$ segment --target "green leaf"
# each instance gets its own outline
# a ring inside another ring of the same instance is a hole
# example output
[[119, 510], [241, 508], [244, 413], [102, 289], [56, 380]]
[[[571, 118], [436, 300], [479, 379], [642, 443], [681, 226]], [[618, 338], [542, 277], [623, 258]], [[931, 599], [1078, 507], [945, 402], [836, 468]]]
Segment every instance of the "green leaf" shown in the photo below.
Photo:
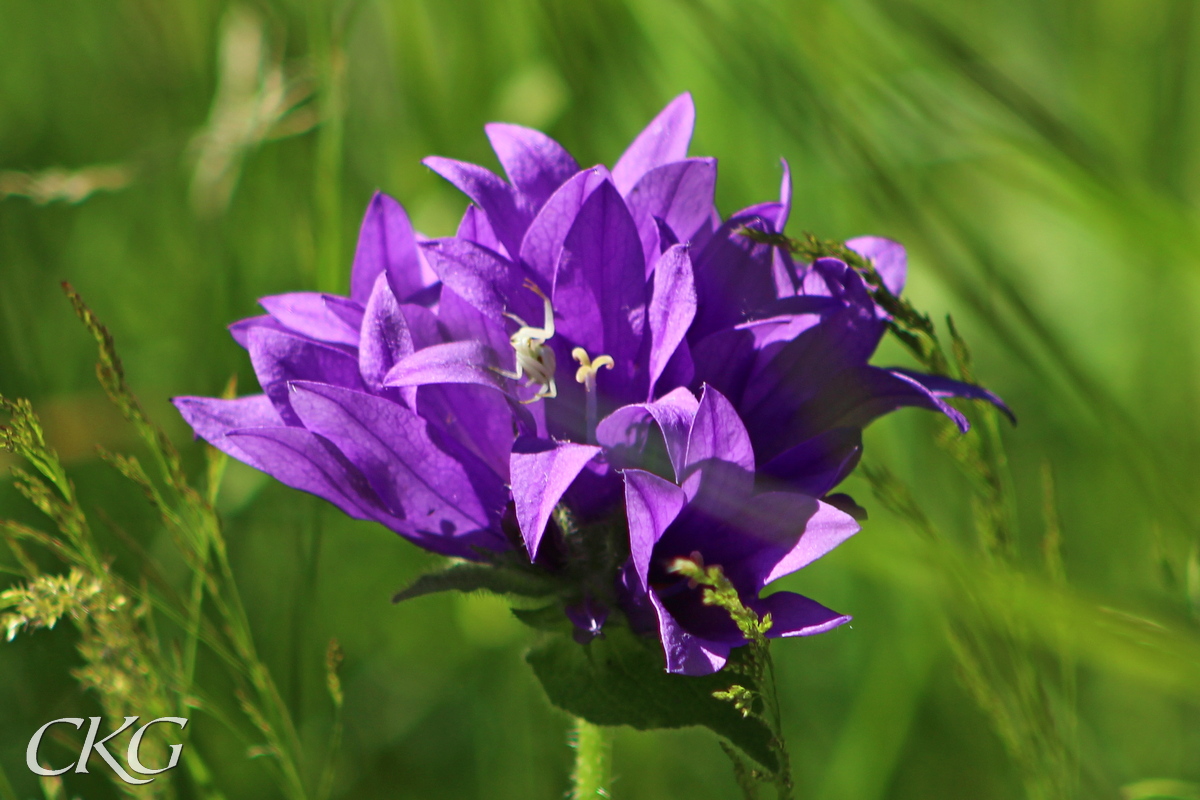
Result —
[[627, 629], [610, 626], [603, 637], [581, 646], [566, 636], [552, 636], [533, 648], [526, 657], [554, 706], [599, 725], [628, 725], [639, 730], [686, 727], [696, 725], [707, 727], [774, 773], [779, 765], [771, 747], [772, 733], [757, 716], [744, 717], [732, 704], [713, 697], [713, 692], [728, 690], [732, 684], [748, 684], [748, 677], [727, 671], [707, 676], [687, 676], [667, 674], [657, 641], [638, 637]]
[[538, 574], [530, 569], [520, 569], [509, 566], [468, 563], [456, 563], [443, 570], [422, 575], [407, 588], [394, 595], [393, 602], [399, 602], [429, 594], [446, 591], [472, 592], [481, 590], [499, 594], [510, 594], [528, 597], [544, 597], [556, 594], [561, 587], [557, 581], [547, 575]]

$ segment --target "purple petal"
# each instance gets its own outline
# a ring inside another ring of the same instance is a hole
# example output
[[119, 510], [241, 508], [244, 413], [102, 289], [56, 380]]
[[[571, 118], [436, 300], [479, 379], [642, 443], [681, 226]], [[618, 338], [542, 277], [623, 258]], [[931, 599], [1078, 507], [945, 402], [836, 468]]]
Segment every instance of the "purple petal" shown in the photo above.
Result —
[[492, 123], [484, 126], [490, 142], [512, 185], [520, 192], [530, 197], [532, 208], [538, 208], [568, 179], [580, 170], [576, 161], [561, 145], [541, 132], [517, 125], [501, 123]]
[[610, 460], [621, 462], [623, 450], [634, 452], [640, 457], [632, 460], [639, 463], [646, 445], [644, 429], [648, 420], [653, 420], [660, 430], [670, 465], [678, 480], [684, 471], [688, 436], [699, 405], [694, 395], [686, 387], [679, 387], [656, 401], [625, 406], [615, 411], [599, 423], [596, 431], [597, 441], [611, 452]]
[[907, 268], [906, 250], [901, 244], [885, 238], [872, 236], [863, 236], [846, 241], [846, 246], [860, 255], [872, 261], [873, 265], [889, 292], [896, 296], [900, 295], [905, 285]]
[[857, 428], [835, 428], [798, 444], [775, 457], [760, 470], [760, 479], [764, 477], [784, 482], [790, 490], [816, 497], [824, 496], [846, 477], [859, 462], [862, 450], [862, 431]]
[[802, 595], [786, 591], [775, 593], [752, 604], [760, 617], [770, 613], [773, 625], [766, 635], [770, 638], [780, 638], [813, 635], [826, 632], [849, 622], [852, 618], [834, 611]]
[[484, 462], [497, 474], [507, 480], [509, 472], [509, 459], [514, 437], [514, 421], [528, 429], [534, 429], [534, 423], [529, 417], [529, 408], [518, 403], [515, 399], [488, 386], [463, 383], [423, 384], [417, 388], [416, 410], [418, 414], [448, 437], [453, 439]]
[[246, 428], [283, 427], [283, 422], [270, 400], [265, 394], [232, 399], [187, 396], [173, 398], [172, 402], [197, 436], [228, 455], [262, 470], [262, 465], [253, 462], [250, 455], [240, 450], [225, 435], [231, 431]]
[[901, 368], [887, 368], [890, 373], [914, 380], [919, 383], [938, 398], [959, 397], [990, 402], [1005, 414], [1016, 425], [1016, 418], [1014, 414], [999, 396], [982, 387], [954, 380], [946, 377], [927, 374]]
[[581, 209], [565, 240], [557, 269], [553, 296], [556, 310], [563, 318], [558, 327], [566, 339], [585, 348], [592, 359], [607, 353], [616, 362], [611, 372], [600, 377], [601, 383], [623, 388], [630, 394], [643, 394], [648, 378], [644, 370], [637, 374], [637, 357], [642, 344], [646, 295], [644, 261], [637, 230], [623, 200], [611, 183], [606, 182], [593, 192]]
[[804, 413], [824, 428], [850, 426], [862, 427], [877, 417], [906, 406], [915, 406], [943, 413], [953, 421], [963, 433], [970, 429], [969, 423], [961, 413], [943, 401], [921, 383], [901, 373], [873, 367], [861, 367], [840, 374], [812, 404]]
[[357, 359], [343, 350], [313, 342], [295, 335], [259, 327], [248, 331], [248, 349], [255, 372], [261, 386], [287, 424], [296, 425], [298, 421], [290, 405], [288, 383], [297, 380], [312, 381], [331, 384], [361, 391], [367, 390], [360, 375]]
[[612, 172], [615, 185], [623, 195], [629, 192], [643, 175], [655, 167], [686, 158], [695, 120], [695, 109], [691, 94], [685, 93], [672, 100], [636, 138], [616, 163]]
[[351, 275], [351, 298], [361, 304], [366, 304], [379, 274], [386, 274], [394, 294], [402, 301], [425, 287], [413, 229], [404, 208], [393, 198], [381, 192], [376, 192], [369, 204], [361, 227]]
[[642, 589], [647, 591], [650, 562], [654, 547], [668, 527], [678, 516], [686, 501], [685, 493], [678, 486], [651, 473], [629, 468], [623, 472], [625, 483], [625, 497], [631, 558]]
[[790, 215], [793, 189], [790, 166], [786, 158], [781, 158], [782, 172], [779, 203], [780, 209], [778, 214], [774, 221], [774, 227], [776, 231], [782, 233], [785, 228]]
[[287, 328], [306, 337], [319, 341], [357, 347], [363, 311], [359, 304], [345, 298], [313, 292], [298, 292], [260, 298], [259, 303], [274, 319]]
[[499, 477], [480, 462], [453, 458], [432, 440], [425, 421], [404, 407], [380, 397], [324, 385], [294, 382], [292, 404], [307, 429], [330, 440], [360, 470], [389, 508], [422, 534], [450, 538], [496, 527], [507, 495]]
[[687, 452], [685, 459], [685, 470], [689, 470], [706, 461], [715, 460], [731, 463], [752, 474], [755, 468], [755, 459], [749, 435], [736, 410], [724, 396], [711, 386], [705, 386], [689, 433]]
[[[542, 323], [543, 302], [522, 284], [530, 276], [525, 270], [496, 253], [473, 242], [455, 238], [446, 238], [422, 242], [422, 249], [431, 266], [445, 286], [477, 309], [487, 318], [500, 321], [504, 312], [517, 314], [535, 326]], [[541, 287], [548, 295], [549, 283]]]
[[720, 670], [727, 662], [732, 646], [728, 643], [705, 640], [686, 631], [666, 608], [655, 592], [651, 591], [649, 596], [658, 619], [659, 631], [665, 655], [667, 672], [694, 676], [710, 674]]
[[576, 174], [563, 184], [546, 202], [530, 225], [521, 243], [520, 259], [547, 287], [552, 285], [564, 241], [580, 210], [596, 188], [609, 180], [609, 173], [603, 166], [597, 166]]
[[377, 520], [389, 525], [396, 519], [383, 507], [382, 502], [360, 471], [328, 440], [305, 429], [296, 427], [274, 427], [270, 428], [254, 428], [231, 431], [226, 437], [234, 447], [248, 456], [248, 463], [289, 486], [325, 499], [353, 518]]
[[652, 393], [655, 384], [678, 347], [683, 341], [695, 315], [697, 301], [691, 262], [686, 246], [675, 245], [662, 254], [655, 267], [653, 278], [653, 292], [648, 310], [648, 322], [651, 338], [649, 367], [650, 371], [649, 385]]
[[[359, 369], [364, 382], [370, 388], [377, 391], [383, 388], [383, 378], [397, 361], [410, 354], [416, 349], [408, 322], [390, 288], [385, 275], [381, 274], [378, 278], [367, 304], [361, 329], [359, 352]], [[415, 402], [415, 390], [405, 393], [405, 402], [411, 409]]]
[[717, 164], [714, 158], [692, 158], [660, 166], [646, 173], [626, 196], [626, 201], [639, 231], [647, 264], [653, 264], [659, 253], [659, 224], [664, 223], [670, 229], [677, 241], [688, 243], [707, 220], [712, 207], [716, 180]]
[[518, 253], [522, 238], [532, 218], [530, 209], [521, 205], [511, 187], [494, 174], [480, 166], [450, 159], [435, 156], [424, 159], [422, 163], [447, 180], [471, 199], [485, 212], [496, 235], [509, 254]]
[[584, 466], [600, 452], [600, 447], [569, 442], [549, 441], [523, 437], [514, 444], [510, 464], [510, 477], [519, 525], [531, 559], [535, 558], [547, 524], [556, 505]]
[[778, 215], [778, 204], [772, 203], [753, 207], [740, 212], [722, 224], [695, 260], [695, 271], [699, 305], [696, 323], [693, 327], [692, 341], [697, 342], [699, 338], [755, 317], [759, 311], [777, 299], [777, 293], [773, 268], [773, 247], [758, 243], [736, 232], [743, 227], [775, 233], [773, 221]]
[[830, 505], [807, 496], [790, 492], [769, 492], [757, 495], [743, 507], [737, 526], [742, 533], [756, 540], [757, 551], [735, 566], [739, 578], [755, 593], [764, 586], [813, 562], [860, 530], [859, 524], [852, 517]]
[[269, 315], [260, 315], [235, 321], [227, 327], [231, 336], [243, 349], [249, 350], [249, 335], [252, 330], [259, 328], [263, 328], [284, 333], [290, 333], [294, 335], [300, 335], [285, 326], [273, 317]]
[[474, 205], [468, 205], [454, 237], [471, 241], [497, 253], [501, 252], [504, 248], [494, 231], [485, 213]]
[[505, 391], [509, 388], [504, 377], [496, 372], [497, 359], [493, 349], [480, 341], [470, 340], [439, 344], [419, 350], [400, 359], [384, 377], [383, 385], [392, 387], [415, 386], [426, 384], [475, 384]]

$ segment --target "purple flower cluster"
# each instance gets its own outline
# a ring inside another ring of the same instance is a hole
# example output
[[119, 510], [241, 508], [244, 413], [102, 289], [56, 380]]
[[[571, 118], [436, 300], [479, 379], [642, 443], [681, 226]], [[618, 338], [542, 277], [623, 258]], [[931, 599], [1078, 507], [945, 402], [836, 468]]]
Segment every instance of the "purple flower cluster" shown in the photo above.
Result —
[[[414, 231], [400, 203], [380, 193], [368, 205], [355, 257], [349, 297], [300, 292], [262, 299], [266, 314], [233, 324], [232, 335], [248, 351], [264, 394], [236, 399], [178, 397], [174, 403], [198, 435], [233, 457], [333, 503], [352, 517], [377, 521], [429, 551], [474, 560], [518, 548], [549, 574], [583, 575], [563, 608], [584, 637], [597, 634], [615, 609], [636, 629], [661, 637], [668, 671], [701, 675], [719, 669], [744, 638], [724, 610], [702, 604], [699, 588], [666, 568], [680, 555], [722, 567], [746, 605], [773, 618], [769, 636], [807, 635], [832, 629], [850, 619], [791, 591], [759, 597], [766, 585], [816, 560], [858, 530], [852, 504], [829, 494], [858, 463], [863, 425], [904, 405], [941, 411], [965, 429], [966, 421], [942, 397], [996, 398], [980, 388], [932, 376], [868, 365], [888, 322], [859, 271], [833, 257], [798, 265], [786, 250], [745, 233], [781, 234], [790, 212], [791, 187], [786, 162], [779, 200], [747, 208], [722, 221], [714, 206], [716, 159], [687, 157], [694, 119], [692, 99], [685, 94], [666, 106], [612, 167], [581, 168], [559, 144], [538, 131], [501, 123], [485, 127], [508, 181], [477, 165], [436, 157], [424, 162], [472, 200], [454, 237], [429, 240]], [[889, 291], [899, 295], [905, 281], [905, 251], [893, 241], [865, 236], [846, 245], [869, 260]]]

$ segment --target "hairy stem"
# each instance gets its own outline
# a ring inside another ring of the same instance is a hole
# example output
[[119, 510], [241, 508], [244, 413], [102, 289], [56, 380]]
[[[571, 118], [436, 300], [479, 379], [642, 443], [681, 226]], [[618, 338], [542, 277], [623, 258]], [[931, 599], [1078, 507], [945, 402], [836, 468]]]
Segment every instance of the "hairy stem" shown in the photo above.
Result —
[[572, 744], [575, 750], [575, 759], [572, 775], [571, 800], [583, 800], [591, 798], [610, 798], [608, 787], [611, 780], [611, 760], [612, 734], [608, 729], [593, 724], [581, 718], [576, 718], [572, 736]]

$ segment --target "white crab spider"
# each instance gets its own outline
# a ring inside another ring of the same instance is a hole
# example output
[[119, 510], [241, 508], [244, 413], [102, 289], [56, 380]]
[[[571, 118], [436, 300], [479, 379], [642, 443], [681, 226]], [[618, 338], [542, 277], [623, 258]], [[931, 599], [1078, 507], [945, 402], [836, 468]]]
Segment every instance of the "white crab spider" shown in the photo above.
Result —
[[526, 278], [524, 286], [544, 301], [544, 322], [542, 328], [532, 327], [515, 314], [504, 312], [504, 316], [517, 322], [520, 328], [510, 336], [510, 342], [515, 352], [515, 371], [511, 372], [493, 367], [494, 371], [505, 377], [517, 380], [524, 376], [528, 377], [527, 388], [537, 384], [542, 388], [531, 398], [520, 402], [527, 404], [543, 399], [553, 399], [558, 395], [555, 380], [556, 360], [553, 349], [544, 345], [555, 333], [554, 318], [551, 302], [535, 283]]

